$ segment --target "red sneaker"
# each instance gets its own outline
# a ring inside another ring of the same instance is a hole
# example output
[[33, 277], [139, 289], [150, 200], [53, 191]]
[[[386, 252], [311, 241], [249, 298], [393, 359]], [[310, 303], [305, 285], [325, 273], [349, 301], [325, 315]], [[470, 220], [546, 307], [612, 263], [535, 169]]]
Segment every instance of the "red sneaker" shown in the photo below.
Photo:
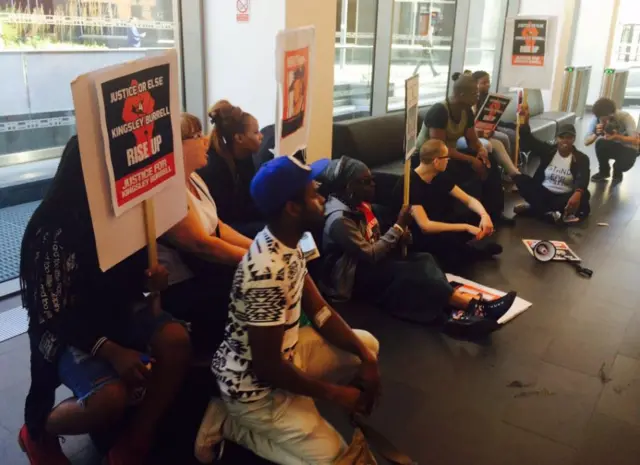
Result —
[[53, 436], [47, 435], [39, 441], [32, 440], [25, 425], [24, 424], [19, 433], [18, 441], [21, 448], [28, 458], [31, 465], [71, 465], [71, 463], [62, 451], [59, 439]]

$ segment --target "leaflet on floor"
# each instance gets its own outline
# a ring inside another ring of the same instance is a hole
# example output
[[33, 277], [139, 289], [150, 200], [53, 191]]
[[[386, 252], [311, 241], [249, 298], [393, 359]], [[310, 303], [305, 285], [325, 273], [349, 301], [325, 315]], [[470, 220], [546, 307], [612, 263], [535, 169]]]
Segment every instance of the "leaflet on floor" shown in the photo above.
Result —
[[[550, 241], [556, 248], [556, 253], [552, 261], [565, 261], [580, 262], [581, 260], [579, 256], [570, 248], [566, 242], [562, 241]], [[533, 239], [522, 239], [523, 243], [531, 255], [534, 256], [534, 252], [535, 245], [541, 240]]]
[[[462, 285], [458, 288], [463, 292], [475, 295], [481, 294], [483, 299], [488, 300], [494, 300], [503, 296], [507, 293], [477, 283], [455, 275], [446, 273], [447, 280], [452, 284], [455, 283]], [[525, 300], [517, 296], [510, 310], [502, 316], [498, 321], [499, 324], [504, 324], [510, 321], [527, 310], [532, 306], [532, 303]]]

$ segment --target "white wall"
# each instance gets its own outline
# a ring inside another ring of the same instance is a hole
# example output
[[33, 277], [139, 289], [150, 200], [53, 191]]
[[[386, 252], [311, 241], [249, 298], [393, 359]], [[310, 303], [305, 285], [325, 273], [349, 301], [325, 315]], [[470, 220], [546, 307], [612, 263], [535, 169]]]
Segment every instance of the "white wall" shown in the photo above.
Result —
[[[590, 0], [580, 0], [578, 22], [571, 63], [574, 66], [592, 66], [587, 104], [592, 104], [598, 99], [604, 70], [610, 64], [605, 62], [608, 52], [609, 35], [611, 27], [615, 27], [615, 19], [611, 20], [614, 13], [614, 1]], [[640, 0], [631, 0], [635, 2]]]
[[551, 90], [543, 90], [542, 93], [546, 110], [556, 110], [558, 107], [562, 83], [562, 76], [566, 65], [566, 61], [570, 39], [572, 23], [574, 19], [571, 13], [574, 11], [576, 0], [521, 0], [519, 14], [522, 15], [537, 15], [558, 16], [558, 30], [556, 44], [554, 70], [554, 77]]
[[207, 108], [220, 99], [227, 99], [256, 117], [261, 127], [275, 123], [276, 88], [275, 73], [275, 37], [277, 32], [285, 28], [285, 0], [251, 0], [250, 19], [248, 23], [237, 23], [236, 18], [236, 0], [205, 0], [204, 8]]

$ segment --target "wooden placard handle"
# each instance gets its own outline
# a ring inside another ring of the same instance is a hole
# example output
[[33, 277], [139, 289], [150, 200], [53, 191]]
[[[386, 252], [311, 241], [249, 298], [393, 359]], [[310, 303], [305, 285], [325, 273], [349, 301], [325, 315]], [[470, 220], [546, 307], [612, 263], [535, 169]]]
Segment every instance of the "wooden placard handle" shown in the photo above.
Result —
[[[522, 123], [522, 119], [520, 111], [518, 111], [516, 122], [516, 131], [515, 162], [515, 166], [518, 167], [520, 152], [520, 128]], [[523, 89], [523, 96], [521, 105], [520, 109], [527, 104], [528, 107], [528, 89]]]
[[[410, 185], [411, 163], [411, 158], [405, 160], [404, 174], [403, 197], [403, 207], [409, 206], [410, 196]], [[402, 247], [402, 254], [403, 258], [406, 258], [408, 253], [407, 244], [403, 242]]]
[[[158, 256], [156, 236], [155, 208], [153, 198], [144, 201], [143, 203], [145, 230], [147, 239], [148, 261], [148, 269], [153, 270], [158, 264]], [[161, 304], [160, 295], [157, 291], [150, 294], [150, 303], [153, 313], [157, 316], [161, 311]]]

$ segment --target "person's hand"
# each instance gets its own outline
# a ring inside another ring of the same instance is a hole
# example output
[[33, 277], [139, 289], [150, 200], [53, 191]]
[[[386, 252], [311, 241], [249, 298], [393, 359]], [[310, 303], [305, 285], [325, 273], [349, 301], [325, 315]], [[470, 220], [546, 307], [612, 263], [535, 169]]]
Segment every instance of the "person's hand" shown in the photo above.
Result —
[[482, 232], [482, 231], [479, 227], [473, 226], [475, 225], [466, 224], [466, 231], [476, 239], [479, 239]]
[[479, 158], [475, 158], [471, 163], [472, 168], [474, 172], [476, 172], [482, 181], [486, 180], [488, 173], [487, 169], [483, 161]]
[[493, 137], [494, 133], [494, 131], [489, 131], [485, 130], [484, 132], [483, 130], [483, 136], [485, 139], [489, 139]]
[[350, 413], [356, 413], [367, 414], [367, 403], [363, 391], [362, 391], [356, 387], [350, 386], [335, 386], [334, 391], [331, 396], [331, 400]]
[[602, 123], [598, 123], [596, 126], [595, 133], [598, 136], [600, 136], [604, 135], [604, 126]]
[[482, 234], [482, 237], [486, 237], [492, 235], [494, 231], [494, 226], [490, 217], [488, 214], [484, 214], [481, 216], [481, 220], [479, 226], [480, 229]]
[[410, 229], [406, 228], [404, 233], [401, 239], [401, 243], [406, 246], [412, 245], [413, 241], [413, 237]]
[[482, 162], [486, 168], [490, 168], [491, 166], [488, 153], [486, 148], [483, 145], [477, 152], [477, 158], [479, 158]]
[[575, 191], [569, 199], [565, 207], [565, 216], [572, 215], [576, 213], [579, 207], [581, 201], [582, 195], [582, 191]]
[[153, 293], [157, 293], [167, 289], [168, 285], [168, 278], [169, 274], [167, 269], [163, 265], [158, 264], [150, 268], [145, 271], [146, 281], [146, 287], [149, 292]]
[[376, 404], [380, 397], [382, 392], [380, 372], [377, 357], [373, 356], [368, 359], [362, 361], [357, 375], [354, 384], [363, 391], [369, 405], [369, 411]]
[[400, 211], [396, 223], [405, 230], [411, 223], [412, 221], [411, 207], [409, 206], [403, 206]]
[[144, 364], [141, 359], [142, 354], [137, 351], [123, 347], [108, 340], [99, 351], [105, 354], [107, 359], [116, 371], [121, 379], [127, 384], [131, 386], [138, 386], [143, 384], [148, 380], [151, 375], [151, 371]]

